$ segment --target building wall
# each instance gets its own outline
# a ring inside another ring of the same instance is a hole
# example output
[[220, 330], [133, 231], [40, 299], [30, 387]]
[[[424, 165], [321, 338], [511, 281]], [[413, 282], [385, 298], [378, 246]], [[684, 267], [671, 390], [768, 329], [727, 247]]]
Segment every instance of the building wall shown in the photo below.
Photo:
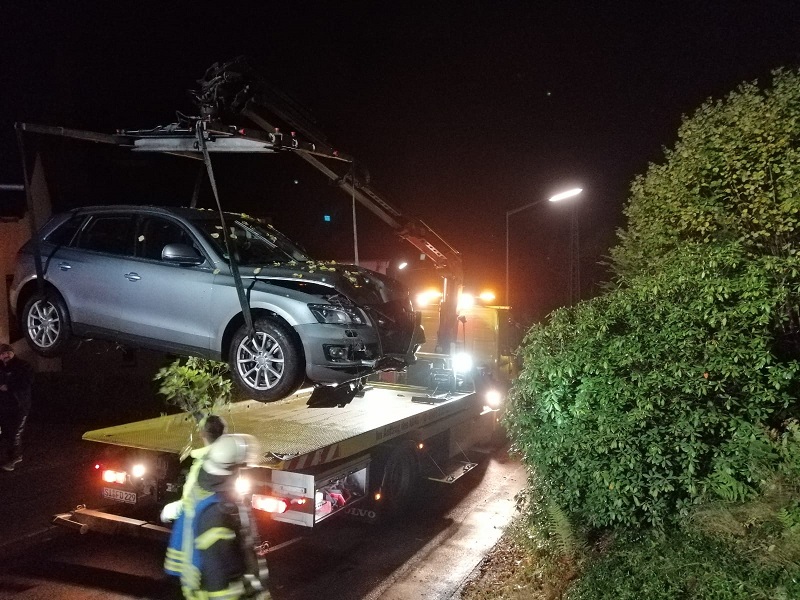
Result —
[[13, 275], [15, 256], [20, 247], [29, 239], [31, 234], [28, 218], [17, 220], [0, 222], [0, 342], [9, 344], [12, 327], [11, 322], [12, 316], [9, 311], [8, 295], [9, 291], [8, 287]]

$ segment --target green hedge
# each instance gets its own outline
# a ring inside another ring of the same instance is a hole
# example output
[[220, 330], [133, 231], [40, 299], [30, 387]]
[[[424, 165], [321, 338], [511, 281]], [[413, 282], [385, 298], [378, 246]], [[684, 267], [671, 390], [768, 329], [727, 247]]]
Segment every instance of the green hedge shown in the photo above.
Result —
[[548, 497], [578, 520], [592, 526], [663, 524], [687, 513], [691, 505], [710, 496], [732, 500], [748, 498], [778, 457], [779, 433], [789, 417], [799, 414], [797, 373], [800, 365], [779, 343], [784, 332], [793, 330], [792, 315], [797, 315], [800, 292], [800, 262], [796, 256], [751, 258], [739, 243], [686, 245], [672, 252], [656, 271], [632, 276], [620, 288], [572, 309], [556, 311], [547, 325], [533, 326], [522, 345], [524, 368], [513, 390], [505, 424]]
[[681, 598], [696, 600], [749, 600], [759, 598], [778, 600], [790, 600], [800, 597], [800, 584], [795, 567], [787, 569], [770, 563], [761, 562], [754, 556], [733, 551], [730, 546], [713, 537], [690, 531], [677, 531], [664, 536], [651, 533], [624, 537], [618, 541], [618, 550], [601, 557], [590, 565], [567, 595], [568, 600], [670, 600]]

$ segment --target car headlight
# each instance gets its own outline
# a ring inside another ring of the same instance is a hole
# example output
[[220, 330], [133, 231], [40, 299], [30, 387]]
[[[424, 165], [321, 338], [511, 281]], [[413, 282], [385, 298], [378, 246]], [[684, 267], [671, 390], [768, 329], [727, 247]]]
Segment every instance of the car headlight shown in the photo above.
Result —
[[460, 373], [467, 373], [472, 370], [473, 366], [473, 361], [471, 355], [462, 352], [455, 355], [452, 360], [452, 365], [453, 371]]
[[350, 325], [361, 325], [365, 323], [365, 319], [359, 310], [355, 308], [343, 307], [327, 305], [308, 304], [310, 310], [319, 323]]
[[486, 403], [490, 408], [495, 409], [501, 405], [503, 401], [503, 394], [499, 390], [491, 388], [493, 389], [488, 389], [485, 393], [485, 399]]

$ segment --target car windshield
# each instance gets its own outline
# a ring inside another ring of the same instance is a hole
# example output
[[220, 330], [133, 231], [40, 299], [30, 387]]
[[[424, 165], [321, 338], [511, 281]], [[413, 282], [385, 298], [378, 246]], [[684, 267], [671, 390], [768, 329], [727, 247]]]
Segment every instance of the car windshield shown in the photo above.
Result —
[[[301, 262], [310, 260], [304, 250], [271, 226], [260, 223], [254, 219], [236, 215], [226, 215], [226, 223], [230, 240], [235, 249], [238, 264], [245, 266], [260, 266], [275, 262], [297, 261]], [[226, 251], [222, 225], [218, 220], [204, 219], [192, 219], [193, 223], [203, 234], [207, 240], [226, 261], [230, 258]]]

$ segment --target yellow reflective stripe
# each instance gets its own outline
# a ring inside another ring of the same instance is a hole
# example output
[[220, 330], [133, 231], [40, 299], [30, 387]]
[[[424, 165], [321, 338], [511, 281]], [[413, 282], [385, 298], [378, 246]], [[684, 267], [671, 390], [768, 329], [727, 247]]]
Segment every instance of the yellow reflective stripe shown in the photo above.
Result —
[[164, 563], [164, 567], [172, 571], [180, 571], [183, 565], [183, 561], [166, 558]]
[[200, 550], [205, 550], [211, 547], [215, 543], [220, 540], [226, 540], [235, 539], [235, 532], [229, 528], [223, 527], [213, 527], [199, 535], [195, 540], [195, 547]]
[[203, 590], [191, 589], [184, 586], [182, 590], [185, 600], [208, 600], [208, 593]]
[[237, 581], [230, 584], [225, 590], [213, 591], [207, 592], [209, 599], [222, 600], [238, 600], [244, 593], [244, 586], [241, 581]]
[[164, 568], [173, 572], [181, 573], [185, 561], [183, 552], [172, 548], [167, 548], [164, 564]]
[[183, 567], [181, 570], [181, 581], [183, 586], [192, 590], [196, 590], [200, 588], [201, 574], [199, 570], [192, 565], [184, 563]]
[[194, 460], [189, 470], [183, 486], [182, 495], [182, 499], [185, 500], [189, 498], [190, 494], [194, 487], [198, 478], [200, 469], [207, 456], [210, 451], [210, 446], [206, 446], [194, 450], [190, 453]]

